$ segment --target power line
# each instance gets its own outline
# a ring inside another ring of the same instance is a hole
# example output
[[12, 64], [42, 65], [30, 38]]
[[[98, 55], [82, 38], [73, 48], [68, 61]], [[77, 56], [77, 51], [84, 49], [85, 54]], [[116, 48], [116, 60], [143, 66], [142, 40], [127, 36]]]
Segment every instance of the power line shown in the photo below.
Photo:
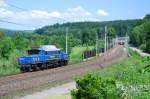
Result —
[[[31, 11], [28, 9], [17, 6], [13, 4], [11, 4], [7, 2], [7, 6], [8, 5], [11, 7], [18, 9], [22, 11]], [[64, 21], [68, 21], [66, 19], [58, 17], [50, 16], [50, 17]]]
[[[18, 9], [22, 11], [30, 11], [30, 10], [20, 7], [17, 6], [9, 3], [6, 4], [9, 5], [11, 7]], [[66, 53], [68, 53], [68, 28], [66, 28]], [[21, 26], [19, 25], [24, 26], [26, 26], [18, 23], [2, 20], [0, 20], [0, 22], [10, 23], [13, 24]], [[63, 18], [51, 16], [49, 17], [57, 19], [64, 21], [68, 22], [67, 21], [67, 20]]]
[[23, 11], [30, 11], [27, 9], [25, 9], [12, 4], [8, 3], [6, 4], [9, 6]]
[[[30, 27], [30, 28], [34, 26], [32, 26], [26, 25], [14, 22], [10, 21], [2, 20], [0, 20], [0, 22], [7, 23], [14, 24], [19, 26]], [[26, 9], [15, 5], [10, 3], [6, 2], [8, 6], [18, 9], [22, 11], [31, 11], [28, 9]], [[57, 17], [51, 16], [50, 17], [61, 20], [66, 21], [65, 19]]]
[[10, 21], [2, 20], [0, 18], [0, 22], [12, 24], [14, 24], [19, 26], [30, 27], [32, 26], [29, 26], [22, 24]]

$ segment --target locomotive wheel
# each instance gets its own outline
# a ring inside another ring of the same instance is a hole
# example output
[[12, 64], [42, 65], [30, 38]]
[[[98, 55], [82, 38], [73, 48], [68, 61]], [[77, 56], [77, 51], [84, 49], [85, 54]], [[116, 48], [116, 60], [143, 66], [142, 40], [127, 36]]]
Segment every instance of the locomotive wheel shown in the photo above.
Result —
[[36, 66], [32, 68], [32, 71], [37, 71], [38, 70], [37, 66]]
[[59, 67], [63, 66], [63, 61], [59, 61], [58, 64]]
[[25, 72], [30, 72], [31, 71], [30, 67], [25, 67]]
[[40, 70], [44, 70], [44, 67], [40, 66], [39, 68]]
[[43, 64], [39, 64], [40, 70], [48, 69], [47, 68], [47, 67], [46, 63], [41, 63]]
[[64, 66], [68, 65], [68, 61], [66, 61], [68, 60], [64, 61]]
[[22, 73], [26, 72], [25, 69], [25, 67], [20, 67], [21, 72], [24, 72]]
[[23, 72], [30, 72], [30, 67], [22, 67], [20, 68], [21, 72], [25, 73]]

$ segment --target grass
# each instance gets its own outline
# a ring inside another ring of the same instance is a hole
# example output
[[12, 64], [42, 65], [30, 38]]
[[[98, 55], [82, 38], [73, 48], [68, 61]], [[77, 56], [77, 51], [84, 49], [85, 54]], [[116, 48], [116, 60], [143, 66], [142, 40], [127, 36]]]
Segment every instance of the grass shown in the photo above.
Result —
[[54, 95], [47, 98], [45, 99], [71, 99], [71, 95], [70, 94], [66, 94], [64, 95]]
[[18, 57], [24, 53], [16, 50], [15, 50], [10, 54], [9, 59], [0, 58], [0, 76], [10, 75], [20, 73], [19, 67], [18, 69], [17, 66], [18, 66], [17, 59]]
[[[117, 86], [124, 87], [122, 88], [126, 89], [126, 94], [129, 99], [149, 99], [150, 97], [150, 58], [142, 57], [137, 54], [137, 53], [130, 50], [131, 57], [125, 59], [117, 64], [115, 64], [109, 67], [105, 68], [101, 70], [99, 70], [93, 73], [93, 75], [98, 75], [104, 79], [113, 79], [117, 82]], [[141, 87], [144, 86], [146, 87]], [[131, 87], [133, 88], [130, 88]], [[137, 90], [134, 90], [135, 89]]]
[[149, 80], [150, 75], [149, 71], [147, 74], [147, 72], [143, 73], [142, 72], [145, 66], [149, 64], [150, 60], [145, 61], [146, 58], [140, 57], [139, 55], [135, 54], [130, 57], [125, 59], [117, 64], [115, 64], [107, 68], [105, 68], [102, 70], [101, 70], [98, 72], [96, 73], [103, 77], [108, 78], [113, 78], [117, 80], [118, 81], [126, 82], [135, 83], [142, 83], [149, 82], [150, 84], [150, 78]]
[[20, 71], [17, 67], [13, 66], [8, 66], [4, 67], [0, 67], [0, 76], [10, 75], [20, 73]]
[[69, 55], [70, 58], [69, 63], [72, 64], [78, 63], [82, 61], [83, 59], [83, 57], [82, 56], [84, 51], [86, 50], [90, 50], [94, 49], [94, 46], [82, 47], [84, 46], [75, 46], [77, 47], [73, 47], [71, 50], [70, 57]]

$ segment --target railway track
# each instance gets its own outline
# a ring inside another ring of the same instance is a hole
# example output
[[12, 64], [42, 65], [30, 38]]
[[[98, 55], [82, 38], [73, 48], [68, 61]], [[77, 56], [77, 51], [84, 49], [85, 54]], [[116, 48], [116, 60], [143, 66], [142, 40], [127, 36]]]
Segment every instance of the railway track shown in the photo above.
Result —
[[112, 64], [116, 62], [121, 58], [126, 56], [126, 54], [124, 50], [123, 46], [119, 46], [115, 48], [107, 52], [107, 53], [100, 56], [94, 59], [82, 62], [78, 64], [68, 65], [69, 66], [60, 67], [52, 69], [41, 71], [25, 73], [9, 76], [4, 77], [0, 77], [0, 96], [3, 96], [8, 95], [12, 93], [16, 92], [33, 88], [47, 83], [52, 83], [52, 82], [64, 80], [69, 79], [73, 77], [84, 73], [88, 71], [94, 70], [100, 68], [102, 68], [108, 65]]

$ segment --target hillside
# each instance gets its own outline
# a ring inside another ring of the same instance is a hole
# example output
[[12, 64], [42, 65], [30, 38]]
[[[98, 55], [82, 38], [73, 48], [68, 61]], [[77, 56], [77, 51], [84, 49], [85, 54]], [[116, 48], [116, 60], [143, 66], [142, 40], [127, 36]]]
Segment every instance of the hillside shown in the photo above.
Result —
[[2, 28], [0, 28], [0, 32], [4, 32], [5, 33], [9, 36], [12, 36], [17, 32], [24, 34], [29, 33], [34, 31], [30, 30], [14, 30]]
[[34, 32], [38, 34], [55, 35], [64, 35], [65, 31], [65, 28], [68, 27], [69, 29], [69, 33], [73, 34], [74, 36], [78, 38], [81, 37], [81, 34], [86, 33], [95, 34], [95, 31], [96, 33], [99, 28], [99, 32], [104, 32], [104, 27], [107, 26], [108, 28], [112, 27], [114, 28], [116, 33], [118, 33], [118, 35], [124, 36], [124, 35], [127, 31], [131, 31], [131, 30], [137, 23], [141, 21], [142, 20], [136, 19], [132, 20], [121, 20], [111, 21], [95, 22], [79, 22], [69, 23], [59, 24], [55, 24], [50, 26], [46, 26], [36, 30]]

